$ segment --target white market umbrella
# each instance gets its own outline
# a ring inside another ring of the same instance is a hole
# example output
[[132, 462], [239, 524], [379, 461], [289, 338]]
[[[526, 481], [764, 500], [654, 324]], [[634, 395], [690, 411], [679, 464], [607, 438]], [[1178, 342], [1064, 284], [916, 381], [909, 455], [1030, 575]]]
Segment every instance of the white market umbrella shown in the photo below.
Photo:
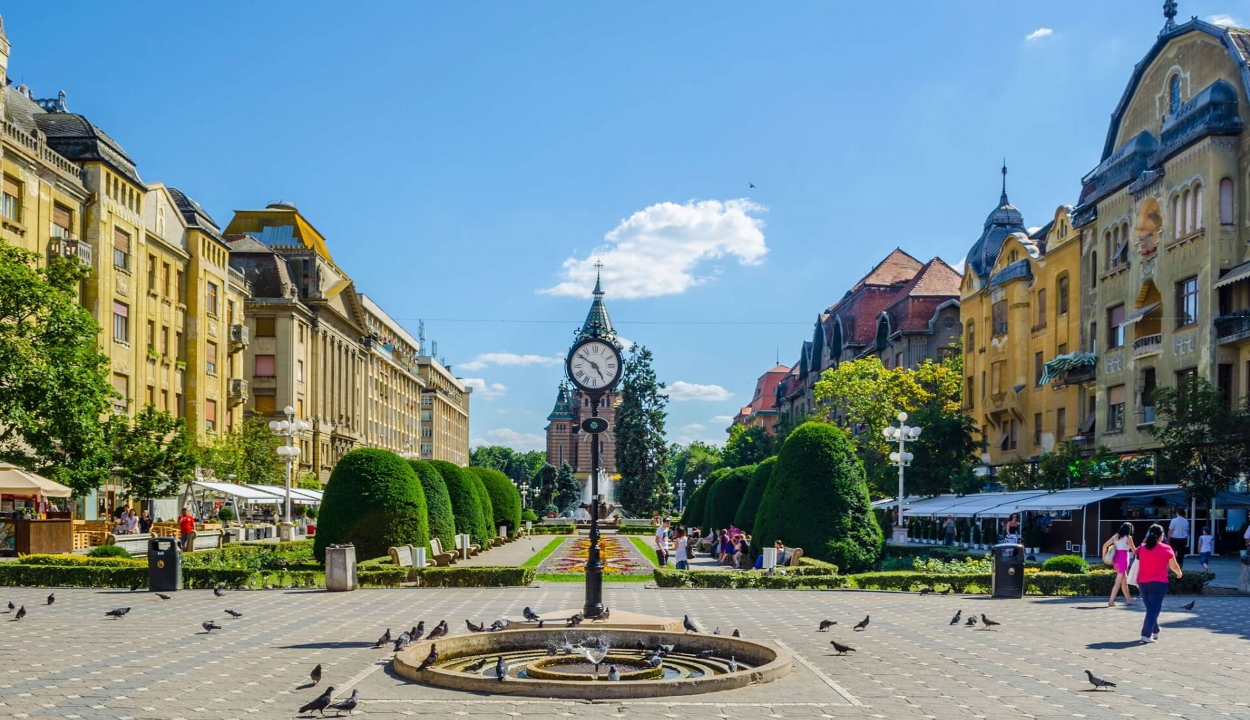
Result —
[[6, 463], [0, 463], [0, 494], [23, 495], [38, 495], [46, 497], [71, 497], [73, 493], [70, 488], [54, 481], [26, 471], [16, 466]]

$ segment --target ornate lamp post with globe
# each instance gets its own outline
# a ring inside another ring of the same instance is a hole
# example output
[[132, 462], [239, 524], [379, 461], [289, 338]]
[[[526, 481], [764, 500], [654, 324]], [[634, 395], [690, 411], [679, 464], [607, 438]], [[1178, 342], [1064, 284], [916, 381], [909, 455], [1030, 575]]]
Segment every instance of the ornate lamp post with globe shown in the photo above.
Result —
[[299, 447], [294, 444], [294, 439], [312, 427], [307, 422], [295, 417], [295, 408], [286, 405], [283, 412], [287, 419], [279, 421], [272, 421], [268, 424], [272, 432], [279, 437], [285, 438], [286, 444], [276, 448], [277, 454], [284, 459], [286, 464], [285, 485], [285, 494], [283, 518], [279, 533], [281, 541], [289, 541], [294, 539], [291, 515], [291, 491], [293, 466], [301, 452]]
[[889, 461], [898, 467], [898, 493], [896, 499], [896, 517], [893, 529], [892, 543], [896, 545], [905, 545], [907, 541], [907, 529], [902, 523], [902, 513], [904, 493], [904, 467], [909, 466], [914, 454], [905, 451], [905, 443], [917, 440], [921, 434], [921, 428], [905, 425], [908, 418], [907, 412], [899, 412], [897, 418], [900, 424], [898, 427], [888, 426], [882, 430], [883, 437], [889, 442], [898, 442], [898, 450], [889, 453]]

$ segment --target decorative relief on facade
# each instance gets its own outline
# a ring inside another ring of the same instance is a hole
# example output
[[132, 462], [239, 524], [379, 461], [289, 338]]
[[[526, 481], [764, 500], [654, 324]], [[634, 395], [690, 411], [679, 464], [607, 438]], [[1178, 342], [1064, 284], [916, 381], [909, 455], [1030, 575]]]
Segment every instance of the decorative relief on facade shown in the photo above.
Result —
[[119, 295], [128, 297], [130, 293], [130, 286], [129, 277], [124, 275], [118, 274], [115, 279], [115, 292]]
[[1151, 279], [1155, 276], [1155, 257], [1151, 257], [1140, 261], [1140, 269], [1142, 280]]
[[1174, 338], [1173, 343], [1173, 356], [1179, 356], [1185, 355], [1195, 351], [1195, 334], [1191, 333], [1184, 336]]
[[131, 371], [131, 365], [129, 359], [125, 357], [114, 359], [113, 364], [116, 372], [122, 374], [129, 375]]
[[216, 338], [218, 334], [218, 321], [209, 319], [207, 323], [207, 328], [208, 336], [211, 337]]
[[1123, 371], [1123, 358], [1122, 353], [1116, 352], [1105, 357], [1105, 371], [1110, 373]]

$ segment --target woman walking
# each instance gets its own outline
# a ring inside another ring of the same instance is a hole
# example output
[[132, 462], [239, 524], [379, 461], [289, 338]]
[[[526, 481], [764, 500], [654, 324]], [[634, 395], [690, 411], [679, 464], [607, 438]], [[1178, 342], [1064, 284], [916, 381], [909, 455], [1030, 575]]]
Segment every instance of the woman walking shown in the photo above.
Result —
[[1130, 555], [1136, 548], [1132, 535], [1133, 527], [1131, 523], [1126, 522], [1121, 525], [1118, 532], [1104, 543], [1102, 550], [1104, 557], [1110, 547], [1114, 547], [1115, 551], [1112, 563], [1116, 573], [1116, 577], [1108, 603], [1109, 607], [1113, 606], [1118, 593], [1122, 592], [1124, 596], [1126, 605], [1130, 605], [1133, 601], [1127, 580], [1127, 575]]
[[1169, 545], [1160, 541], [1164, 534], [1162, 526], [1155, 524], [1148, 529], [1143, 545], [1136, 550], [1139, 564], [1137, 582], [1146, 611], [1141, 634], [1141, 641], [1149, 644], [1158, 640], [1160, 632], [1158, 618], [1169, 587], [1168, 570], [1174, 572], [1177, 578], [1183, 577], [1183, 572], [1177, 562], [1175, 550]]

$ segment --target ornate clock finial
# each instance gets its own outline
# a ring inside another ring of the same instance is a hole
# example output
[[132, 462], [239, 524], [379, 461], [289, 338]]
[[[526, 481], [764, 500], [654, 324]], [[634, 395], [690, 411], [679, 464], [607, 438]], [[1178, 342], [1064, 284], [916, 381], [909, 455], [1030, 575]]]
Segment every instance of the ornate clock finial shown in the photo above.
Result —
[[1172, 30], [1176, 27], [1175, 18], [1177, 11], [1177, 4], [1176, 0], [1165, 0], [1163, 8], [1165, 19], [1165, 25], [1162, 31], [1165, 33]]

